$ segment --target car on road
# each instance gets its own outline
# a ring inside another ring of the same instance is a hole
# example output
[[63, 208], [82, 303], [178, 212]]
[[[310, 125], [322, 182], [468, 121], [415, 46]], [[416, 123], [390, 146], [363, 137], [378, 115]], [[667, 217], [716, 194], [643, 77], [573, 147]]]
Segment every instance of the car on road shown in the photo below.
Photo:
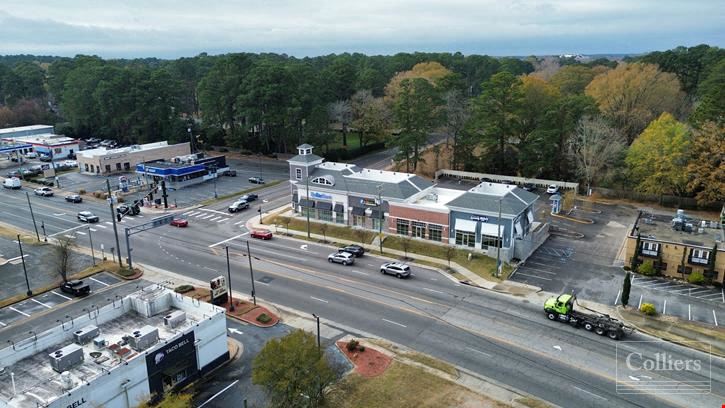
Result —
[[184, 228], [188, 226], [188, 220], [181, 218], [174, 218], [170, 223], [171, 226], [179, 227], [180, 228]]
[[559, 192], [559, 188], [556, 184], [552, 184], [548, 186], [546, 192], [548, 194], [555, 194]]
[[359, 245], [353, 244], [354, 245], [349, 245], [338, 249], [338, 252], [345, 252], [353, 254], [356, 257], [360, 257], [364, 255], [365, 251], [363, 247]]
[[256, 238], [264, 240], [267, 240], [272, 239], [272, 232], [268, 230], [258, 229], [257, 230], [253, 230], [250, 235], [252, 238]]
[[88, 211], [82, 211], [77, 214], [77, 219], [82, 222], [91, 223], [95, 223], [99, 222], [99, 217], [93, 214], [92, 212]]
[[9, 189], [19, 189], [23, 186], [19, 178], [15, 177], [10, 177], [12, 178], [6, 178], [3, 183], [3, 187]]
[[39, 174], [40, 172], [33, 169], [23, 169], [21, 173], [24, 179], [25, 178], [30, 178]]
[[264, 179], [262, 177], [254, 176], [248, 179], [249, 182], [253, 184], [264, 184], [266, 183]]
[[12, 170], [14, 171], [11, 171], [6, 174], [6, 178], [14, 178], [12, 177], [18, 178], [22, 178], [20, 171], [16, 170]]
[[236, 170], [227, 170], [223, 172], [222, 175], [232, 177], [236, 177], [237, 175], [237, 174]]
[[258, 199], [258, 195], [256, 194], [245, 194], [238, 199], [241, 201], [251, 202]]
[[400, 279], [410, 277], [411, 273], [410, 267], [406, 264], [401, 263], [397, 262], [387, 262], [380, 266], [380, 273], [386, 274], [393, 275]]
[[233, 203], [228, 207], [228, 212], [233, 213], [249, 208], [249, 203], [246, 201], [242, 200], [238, 200]]
[[34, 194], [40, 196], [48, 197], [53, 196], [53, 191], [51, 188], [47, 187], [41, 187], [34, 190]]
[[69, 194], [64, 197], [65, 199], [65, 201], [75, 203], [81, 203], [82, 201], [82, 197], [78, 194]]
[[84, 283], [82, 280], [72, 280], [64, 282], [60, 287], [60, 290], [63, 292], [77, 297], [86, 296], [90, 294], [91, 290], [89, 285]]
[[340, 263], [344, 265], [352, 265], [355, 261], [354, 257], [351, 253], [345, 252], [336, 252], [328, 256], [328, 262], [333, 263]]
[[122, 203], [124, 204], [119, 205], [116, 210], [118, 214], [123, 215], [129, 215], [131, 216], [140, 214], [141, 211], [139, 206], [138, 205], [130, 204]]

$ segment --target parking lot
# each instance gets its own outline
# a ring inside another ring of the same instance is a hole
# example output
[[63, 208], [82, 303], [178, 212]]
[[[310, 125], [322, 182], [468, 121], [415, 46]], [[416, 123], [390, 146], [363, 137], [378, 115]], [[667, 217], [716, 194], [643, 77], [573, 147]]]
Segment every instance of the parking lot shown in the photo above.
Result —
[[[8, 326], [16, 321], [53, 308], [53, 307], [72, 300], [73, 298], [57, 289], [31, 297], [31, 298], [0, 309], [0, 329]], [[122, 281], [109, 273], [103, 272], [82, 280], [89, 285], [92, 293], [120, 282]]]

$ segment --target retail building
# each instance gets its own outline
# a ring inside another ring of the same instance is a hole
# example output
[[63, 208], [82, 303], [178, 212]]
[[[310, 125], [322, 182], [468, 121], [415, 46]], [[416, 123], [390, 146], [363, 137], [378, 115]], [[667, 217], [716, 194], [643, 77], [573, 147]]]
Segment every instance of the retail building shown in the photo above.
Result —
[[137, 164], [145, 162], [164, 160], [170, 160], [175, 157], [191, 154], [189, 142], [170, 145], [165, 141], [158, 142], [131, 146], [113, 149], [108, 149], [104, 147], [80, 151], [77, 155], [77, 159], [79, 167], [81, 173], [97, 175], [108, 175], [116, 173], [129, 172], [135, 171]]

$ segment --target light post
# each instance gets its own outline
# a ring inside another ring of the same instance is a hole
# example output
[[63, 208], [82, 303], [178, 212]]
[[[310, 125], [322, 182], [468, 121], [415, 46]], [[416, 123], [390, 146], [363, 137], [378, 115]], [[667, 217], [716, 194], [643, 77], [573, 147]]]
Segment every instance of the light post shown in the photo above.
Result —
[[96, 263], [95, 257], [93, 244], [91, 230], [90, 226], [88, 226], [88, 234], [91, 248], [92, 258], [92, 262], [95, 267]]
[[107, 182], [108, 200], [110, 207], [112, 221], [114, 234], [115, 237], [116, 247], [118, 257], [119, 267], [123, 268], [122, 259], [120, 251], [120, 245], [117, 228], [116, 221], [116, 215], [114, 210], [113, 201], [110, 184], [110, 181], [107, 177], [106, 182]]
[[248, 256], [250, 273], [252, 288], [252, 292], [251, 292], [253, 299], [253, 304], [256, 305], [256, 294], [254, 282], [253, 271], [251, 253], [249, 243], [249, 241], [246, 241], [247, 248], [248, 252]]
[[45, 229], [44, 222], [45, 221], [41, 220], [41, 228], [43, 232], [44, 236], [44, 242], [47, 242], [47, 234]]
[[231, 281], [230, 265], [229, 254], [229, 247], [225, 245], [226, 257], [227, 266], [228, 278], [229, 302], [229, 310], [230, 312], [234, 312], [235, 310], [233, 302], [233, 295]]
[[32, 291], [30, 288], [29, 283], [26, 266], [24, 259], [24, 256], [22, 248], [21, 239], [20, 235], [18, 233], [17, 238], [20, 251], [21, 259], [23, 267], [24, 275], [26, 283], [27, 289], [27, 293], [26, 291], [27, 296], [32, 296]]
[[311, 237], [310, 232], [310, 210], [309, 203], [310, 205], [309, 184], [309, 174], [307, 174], [306, 181], [306, 197], [307, 195], [306, 202], [307, 206], [305, 208], [307, 224], [307, 235], [308, 241]]
[[36, 234], [37, 240], [40, 241], [40, 239], [37, 226], [35, 219], [34, 214], [31, 203], [29, 198], [29, 194], [26, 190], [26, 196], [30, 211], [31, 216]]
[[317, 329], [317, 338], [318, 354], [321, 354], [321, 350], [320, 331], [320, 317], [317, 315], [313, 313], [312, 316], [316, 319]]
[[379, 235], [378, 239], [379, 239], [380, 252], [382, 255], [383, 251], [383, 245], [382, 226], [384, 215], [384, 211], [383, 207], [382, 196], [381, 195], [383, 186], [378, 184], [377, 188], [378, 192], [378, 201], [380, 209], [380, 216], [378, 222], [379, 231]]
[[213, 164], [212, 168], [214, 176], [214, 197], [215, 199], [218, 198], [217, 189], [217, 166]]

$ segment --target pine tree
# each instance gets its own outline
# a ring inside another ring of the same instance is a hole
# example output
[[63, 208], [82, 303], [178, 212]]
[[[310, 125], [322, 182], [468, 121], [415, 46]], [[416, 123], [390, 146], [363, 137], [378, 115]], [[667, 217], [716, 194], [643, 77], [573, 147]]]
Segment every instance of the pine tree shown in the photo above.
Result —
[[622, 305], [626, 308], [627, 304], [628, 305], [631, 287], [631, 274], [630, 272], [626, 272], [626, 273], [623, 284], [621, 299]]

